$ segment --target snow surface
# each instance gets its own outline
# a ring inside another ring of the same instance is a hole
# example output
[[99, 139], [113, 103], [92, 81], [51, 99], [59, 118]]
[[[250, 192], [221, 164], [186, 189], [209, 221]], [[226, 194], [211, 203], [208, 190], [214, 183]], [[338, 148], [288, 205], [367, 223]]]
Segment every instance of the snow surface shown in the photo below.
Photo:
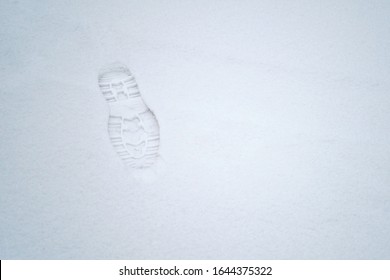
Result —
[[[0, 72], [1, 91], [0, 202], [0, 259], [390, 259], [390, 1], [335, 0], [331, 1], [257, 1], [239, 0], [93, 1], [1, 0], [0, 5]], [[112, 148], [107, 133], [108, 107], [96, 84], [99, 68], [114, 61], [125, 63], [135, 75], [144, 99], [157, 116], [161, 129], [161, 154], [164, 170], [152, 183], [141, 182], [123, 164]]]

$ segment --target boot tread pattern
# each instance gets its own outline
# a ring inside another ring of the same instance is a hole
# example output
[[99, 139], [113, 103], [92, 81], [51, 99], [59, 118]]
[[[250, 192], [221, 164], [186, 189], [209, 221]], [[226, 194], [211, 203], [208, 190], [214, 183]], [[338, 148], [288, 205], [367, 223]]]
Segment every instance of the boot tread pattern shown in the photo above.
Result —
[[152, 111], [146, 106], [142, 99], [135, 79], [128, 69], [124, 66], [118, 66], [109, 68], [99, 74], [99, 87], [104, 97], [110, 106], [110, 114], [108, 122], [108, 133], [113, 147], [121, 159], [128, 165], [134, 168], [146, 168], [152, 166], [158, 158], [158, 154], [160, 143], [160, 139], [159, 126], [156, 118]]

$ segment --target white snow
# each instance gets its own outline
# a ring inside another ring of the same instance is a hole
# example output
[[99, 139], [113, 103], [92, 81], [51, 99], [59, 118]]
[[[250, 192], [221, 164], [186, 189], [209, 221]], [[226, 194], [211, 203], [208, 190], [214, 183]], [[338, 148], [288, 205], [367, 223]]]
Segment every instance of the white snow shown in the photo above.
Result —
[[[303, 1], [174, 0], [160, 1], [81, 1], [5, 0], [0, 2], [0, 106], [2, 121], [0, 127], [0, 259], [390, 259], [390, 1]], [[144, 99], [157, 116], [161, 130], [161, 154], [164, 170], [153, 183], [141, 183], [123, 164], [112, 148], [107, 133], [108, 107], [96, 84], [99, 68], [114, 61], [119, 61], [129, 66], [136, 78]]]

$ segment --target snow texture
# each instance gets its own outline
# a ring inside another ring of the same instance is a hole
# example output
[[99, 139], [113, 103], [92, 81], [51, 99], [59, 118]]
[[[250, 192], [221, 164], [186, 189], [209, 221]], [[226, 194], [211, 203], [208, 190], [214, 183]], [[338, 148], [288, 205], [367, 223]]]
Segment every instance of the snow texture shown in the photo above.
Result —
[[[0, 259], [390, 259], [390, 1], [335, 0], [331, 1], [231, 0], [93, 1], [1, 0], [0, 5], [0, 109], [1, 113], [0, 180]], [[156, 115], [160, 126], [160, 154], [165, 168], [154, 181], [139, 180], [123, 163], [112, 148], [107, 131], [109, 109], [97, 83], [97, 75], [102, 66], [117, 61], [126, 64], [135, 75], [143, 98]]]

